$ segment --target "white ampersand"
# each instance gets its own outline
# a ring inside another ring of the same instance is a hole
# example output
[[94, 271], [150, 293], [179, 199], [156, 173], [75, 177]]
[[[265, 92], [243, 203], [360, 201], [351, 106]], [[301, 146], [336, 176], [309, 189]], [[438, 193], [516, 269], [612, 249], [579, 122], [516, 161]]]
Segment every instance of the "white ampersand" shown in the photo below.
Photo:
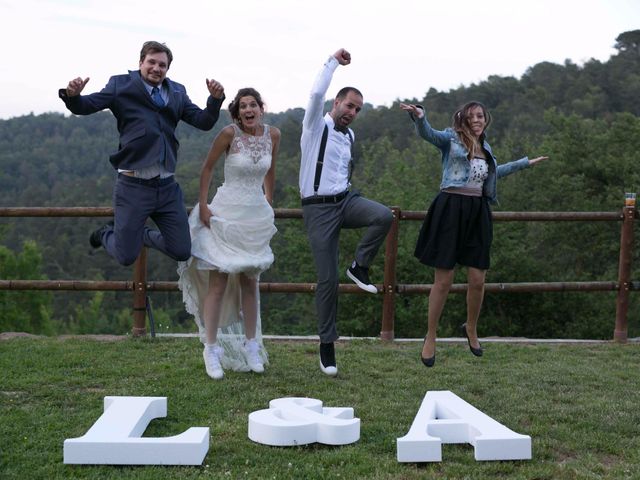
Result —
[[323, 407], [322, 401], [316, 399], [300, 397], [288, 397], [271, 400], [269, 404], [270, 408], [253, 412], [249, 415], [248, 430], [248, 437], [255, 442], [273, 446], [293, 446], [314, 443], [321, 443], [331, 445], [341, 445], [353, 443], [359, 440], [360, 434], [360, 418], [354, 418], [353, 408], [331, 407]]

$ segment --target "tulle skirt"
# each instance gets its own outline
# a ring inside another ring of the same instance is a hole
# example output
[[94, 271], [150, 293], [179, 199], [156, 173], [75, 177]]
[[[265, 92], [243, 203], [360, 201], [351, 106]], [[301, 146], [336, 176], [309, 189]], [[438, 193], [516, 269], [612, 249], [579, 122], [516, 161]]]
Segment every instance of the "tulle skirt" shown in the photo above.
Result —
[[200, 221], [198, 204], [189, 215], [189, 222], [192, 241], [192, 257], [186, 262], [180, 262], [178, 267], [179, 285], [187, 312], [193, 315], [199, 331], [201, 341], [206, 344], [206, 330], [203, 314], [203, 306], [209, 287], [209, 277], [212, 270], [228, 274], [227, 283], [223, 299], [217, 341], [225, 352], [222, 361], [223, 368], [238, 371], [248, 371], [249, 367], [244, 354], [245, 329], [241, 301], [240, 273], [256, 279], [257, 316], [256, 339], [260, 346], [260, 354], [264, 363], [268, 364], [268, 357], [262, 342], [259, 287], [259, 278], [261, 273], [270, 267], [274, 259], [269, 243], [275, 232], [273, 208], [265, 201], [258, 204], [225, 204], [224, 199], [215, 197], [209, 208], [213, 214], [209, 229]]

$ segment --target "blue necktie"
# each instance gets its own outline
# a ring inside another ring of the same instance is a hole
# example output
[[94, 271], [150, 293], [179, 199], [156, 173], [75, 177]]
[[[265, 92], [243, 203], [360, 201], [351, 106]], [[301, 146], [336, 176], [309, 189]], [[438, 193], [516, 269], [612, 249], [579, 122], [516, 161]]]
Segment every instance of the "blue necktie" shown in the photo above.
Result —
[[153, 87], [152, 90], [151, 97], [155, 104], [159, 107], [163, 107], [166, 105], [165, 104], [164, 100], [163, 100], [159, 90], [157, 87]]

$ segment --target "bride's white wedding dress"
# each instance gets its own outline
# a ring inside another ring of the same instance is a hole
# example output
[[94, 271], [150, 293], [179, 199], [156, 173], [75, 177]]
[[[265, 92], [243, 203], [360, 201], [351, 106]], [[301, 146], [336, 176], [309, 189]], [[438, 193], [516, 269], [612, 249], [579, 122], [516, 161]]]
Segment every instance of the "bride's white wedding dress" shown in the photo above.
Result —
[[[233, 124], [235, 134], [226, 156], [224, 167], [224, 184], [219, 187], [209, 207], [212, 214], [209, 229], [200, 221], [198, 204], [188, 217], [192, 242], [191, 257], [187, 262], [180, 262], [178, 268], [179, 284], [187, 312], [193, 315], [198, 326], [201, 341], [206, 344], [206, 333], [203, 316], [203, 307], [208, 288], [210, 271], [215, 270], [229, 274], [222, 305], [217, 341], [225, 350], [221, 363], [223, 368], [238, 371], [250, 371], [244, 352], [245, 331], [241, 308], [240, 273], [259, 279], [260, 274], [272, 265], [274, 258], [269, 242], [277, 230], [274, 224], [274, 211], [265, 198], [262, 188], [264, 178], [271, 165], [272, 143], [268, 125], [264, 125], [264, 135], [254, 136], [243, 132], [237, 125]], [[265, 364], [269, 362], [262, 341], [259, 292], [258, 292], [256, 339], [260, 347], [260, 356]]]

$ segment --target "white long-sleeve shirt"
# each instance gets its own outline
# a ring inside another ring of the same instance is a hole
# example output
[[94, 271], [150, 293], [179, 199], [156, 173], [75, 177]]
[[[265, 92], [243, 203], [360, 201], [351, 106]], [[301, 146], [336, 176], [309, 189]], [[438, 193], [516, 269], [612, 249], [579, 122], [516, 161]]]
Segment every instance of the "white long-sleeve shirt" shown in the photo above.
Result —
[[[335, 57], [330, 56], [319, 73], [312, 88], [309, 102], [303, 120], [303, 126], [300, 144], [301, 148], [301, 163], [299, 177], [299, 185], [301, 198], [309, 197], [314, 195], [314, 179], [322, 135], [325, 125], [329, 128], [325, 151], [323, 168], [317, 195], [333, 195], [341, 193], [349, 188], [349, 166], [351, 158], [351, 141], [349, 136], [334, 130], [334, 120], [329, 114], [323, 115], [325, 96], [335, 71], [339, 64]], [[350, 128], [351, 138], [355, 137]]]

